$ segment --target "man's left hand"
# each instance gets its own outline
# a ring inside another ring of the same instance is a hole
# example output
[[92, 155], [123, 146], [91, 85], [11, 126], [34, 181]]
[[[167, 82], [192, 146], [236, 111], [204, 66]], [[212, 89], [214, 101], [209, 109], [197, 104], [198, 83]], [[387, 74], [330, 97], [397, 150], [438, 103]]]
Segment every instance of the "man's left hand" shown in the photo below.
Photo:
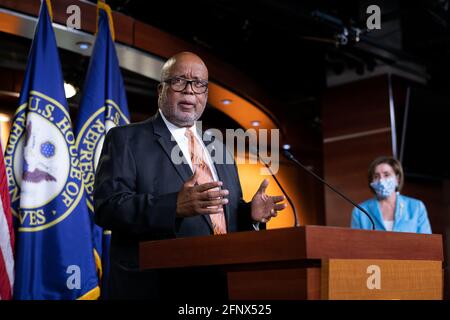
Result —
[[285, 196], [270, 196], [265, 193], [269, 183], [269, 179], [264, 179], [255, 195], [253, 196], [251, 204], [251, 211], [252, 219], [258, 222], [265, 223], [269, 221], [273, 217], [277, 217], [277, 212], [283, 210], [288, 206], [284, 203], [279, 203], [284, 200], [285, 200]]

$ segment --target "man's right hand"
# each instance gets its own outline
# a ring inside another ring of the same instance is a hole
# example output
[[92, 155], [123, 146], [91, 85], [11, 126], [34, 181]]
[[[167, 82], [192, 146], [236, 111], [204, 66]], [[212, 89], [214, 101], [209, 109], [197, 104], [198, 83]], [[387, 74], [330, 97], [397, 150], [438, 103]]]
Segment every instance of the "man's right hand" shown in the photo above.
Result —
[[197, 215], [223, 213], [223, 205], [228, 204], [228, 199], [224, 198], [230, 193], [225, 189], [221, 190], [222, 182], [220, 181], [211, 182], [199, 185], [197, 184], [198, 174], [197, 170], [190, 179], [186, 181], [178, 194], [177, 201], [177, 209], [176, 211], [177, 217], [189, 217]]

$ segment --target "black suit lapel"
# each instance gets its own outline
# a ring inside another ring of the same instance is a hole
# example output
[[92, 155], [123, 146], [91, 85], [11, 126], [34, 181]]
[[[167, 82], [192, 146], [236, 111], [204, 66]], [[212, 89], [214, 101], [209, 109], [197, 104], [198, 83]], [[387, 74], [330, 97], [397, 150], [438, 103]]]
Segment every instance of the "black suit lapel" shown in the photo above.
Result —
[[[176, 164], [172, 162], [172, 160], [170, 161], [182, 179], [183, 181], [187, 181], [192, 175], [193, 174], [191, 169], [188, 164], [184, 161], [180, 164]], [[159, 137], [158, 141], [169, 158], [171, 158], [171, 153], [172, 151], [177, 145], [176, 141], [172, 141], [170, 138], [164, 137]], [[183, 157], [184, 159], [184, 154]]]
[[[183, 181], [187, 181], [193, 174], [193, 173], [189, 165], [187, 164], [186, 159], [184, 153], [183, 156], [184, 160], [182, 164], [175, 164], [172, 162], [171, 155], [173, 148], [177, 146], [177, 142], [174, 140], [172, 140], [172, 136], [164, 121], [158, 112], [153, 118], [154, 133], [160, 136], [158, 141], [166, 154], [169, 157], [170, 161], [182, 179]], [[212, 232], [213, 230], [212, 222], [209, 215], [202, 215], [203, 218], [208, 225]]]
[[160, 136], [158, 141], [166, 154], [169, 157], [170, 161], [182, 179], [183, 181], [187, 181], [193, 174], [191, 169], [187, 163], [184, 155], [183, 154], [184, 161], [180, 164], [176, 164], [172, 162], [171, 155], [173, 149], [177, 146], [177, 142], [174, 140], [172, 140], [172, 136], [169, 130], [165, 124], [164, 121], [158, 112], [153, 118], [154, 133]]

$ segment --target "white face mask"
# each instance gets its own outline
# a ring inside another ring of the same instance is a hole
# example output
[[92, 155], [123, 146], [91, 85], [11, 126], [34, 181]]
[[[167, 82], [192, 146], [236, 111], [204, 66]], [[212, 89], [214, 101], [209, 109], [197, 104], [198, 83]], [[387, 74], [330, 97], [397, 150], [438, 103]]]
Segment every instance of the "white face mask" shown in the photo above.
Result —
[[397, 180], [395, 176], [390, 176], [390, 177], [377, 180], [372, 182], [370, 185], [373, 189], [377, 195], [380, 199], [386, 198], [392, 194], [396, 189], [398, 185]]

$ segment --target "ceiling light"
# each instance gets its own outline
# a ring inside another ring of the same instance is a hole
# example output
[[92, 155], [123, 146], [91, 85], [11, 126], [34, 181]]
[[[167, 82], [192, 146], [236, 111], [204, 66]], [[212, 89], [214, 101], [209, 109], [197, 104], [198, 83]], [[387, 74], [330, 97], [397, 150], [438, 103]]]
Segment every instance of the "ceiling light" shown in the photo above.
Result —
[[260, 125], [260, 121], [255, 120], [251, 122], [251, 125], [255, 127], [261, 126]]
[[8, 122], [10, 121], [10, 117], [6, 114], [2, 113], [0, 113], [0, 122]]
[[82, 41], [76, 43], [76, 45], [80, 48], [78, 49], [85, 50], [86, 50], [90, 48], [91, 47], [91, 43]]
[[291, 148], [290, 144], [285, 144], [282, 146], [284, 150], [290, 150]]
[[67, 99], [68, 99], [76, 95], [77, 92], [75, 88], [72, 84], [65, 82], [64, 81], [64, 85], [65, 95]]
[[232, 102], [232, 100], [228, 99], [223, 99], [221, 100], [222, 104], [227, 105], [231, 104]]

